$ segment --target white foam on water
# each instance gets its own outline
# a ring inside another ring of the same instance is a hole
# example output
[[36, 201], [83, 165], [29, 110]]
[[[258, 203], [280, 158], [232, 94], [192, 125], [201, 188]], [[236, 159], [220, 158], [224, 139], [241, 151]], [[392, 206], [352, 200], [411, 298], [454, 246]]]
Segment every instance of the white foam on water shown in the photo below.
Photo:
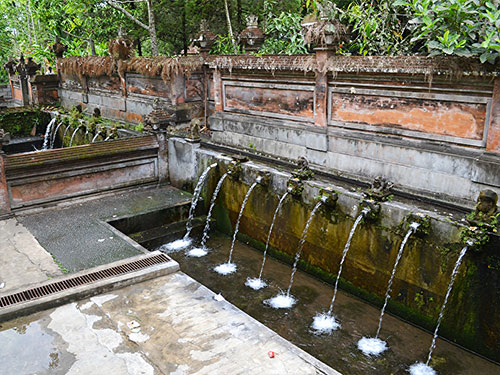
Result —
[[285, 293], [281, 293], [276, 296], [270, 299], [264, 301], [264, 303], [276, 309], [286, 309], [290, 308], [296, 303], [296, 299], [293, 297], [289, 295], [283, 294]]
[[313, 318], [313, 322], [311, 326], [317, 333], [330, 333], [334, 330], [340, 329], [340, 325], [332, 315], [323, 313], [317, 315]]
[[237, 268], [236, 264], [232, 263], [224, 263], [215, 267], [214, 270], [218, 273], [222, 275], [227, 275], [235, 272]]
[[182, 239], [176, 240], [167, 244], [162, 245], [159, 249], [160, 251], [167, 252], [173, 252], [181, 250], [187, 247], [192, 243], [192, 239], [188, 238], [184, 238]]
[[204, 248], [194, 248], [187, 252], [187, 255], [191, 257], [202, 257], [208, 254], [208, 251]]
[[246, 286], [251, 288], [255, 290], [258, 290], [263, 288], [267, 286], [267, 283], [262, 280], [263, 279], [257, 278], [247, 278], [246, 282], [245, 283]]
[[437, 375], [437, 372], [431, 367], [421, 362], [418, 362], [409, 367], [409, 371], [411, 375]]
[[386, 342], [377, 338], [370, 338], [364, 337], [358, 341], [358, 349], [362, 351], [366, 356], [374, 355], [376, 356], [388, 349]]

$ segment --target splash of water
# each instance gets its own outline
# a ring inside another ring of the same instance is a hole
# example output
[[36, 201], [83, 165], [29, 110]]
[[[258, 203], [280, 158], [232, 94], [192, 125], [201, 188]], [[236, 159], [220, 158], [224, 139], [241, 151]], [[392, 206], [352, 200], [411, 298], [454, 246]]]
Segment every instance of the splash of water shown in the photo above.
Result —
[[56, 117], [52, 118], [48, 125], [47, 124], [46, 131], [44, 137], [44, 141], [43, 143], [42, 150], [46, 150], [48, 149], [50, 144], [51, 132], [52, 128], [56, 121]]
[[412, 223], [401, 244], [397, 255], [387, 287], [383, 306], [381, 310], [377, 331], [375, 337], [373, 338], [364, 337], [358, 341], [358, 349], [362, 351], [366, 355], [378, 355], [388, 349], [386, 342], [378, 338], [379, 336], [386, 307], [390, 297], [391, 289], [395, 274], [400, 260], [409, 237], [417, 230], [420, 224], [415, 222]]
[[168, 253], [179, 251], [191, 245], [192, 241], [191, 239], [180, 239], [163, 245], [157, 250], [159, 250], [163, 252]]
[[377, 338], [370, 338], [364, 337], [358, 341], [358, 349], [362, 351], [365, 355], [369, 355], [367, 356], [373, 355], [377, 356], [383, 352], [387, 349], [387, 345], [386, 342]]
[[184, 239], [188, 239], [192, 230], [192, 222], [197, 204], [198, 203], [202, 188], [207, 177], [211, 169], [217, 166], [217, 163], [213, 163], [203, 171], [198, 181], [194, 191], [192, 201], [190, 206], [188, 219], [186, 225], [186, 233]]
[[339, 281], [342, 271], [344, 262], [352, 241], [353, 236], [357, 227], [366, 214], [369, 212], [369, 209], [365, 207], [356, 219], [351, 230], [349, 234], [348, 239], [345, 245], [339, 268], [339, 272], [338, 272], [335, 284], [333, 297], [332, 298], [328, 312], [328, 315], [331, 315], [338, 290], [338, 285]]
[[312, 327], [315, 333], [322, 334], [324, 333], [328, 334], [337, 329], [340, 328], [340, 325], [335, 319], [332, 315], [327, 314], [323, 313], [324, 314], [319, 314], [315, 316], [313, 320]]
[[206, 244], [209, 238], [210, 222], [211, 217], [214, 206], [215, 206], [216, 200], [224, 182], [228, 175], [227, 171], [219, 180], [212, 196], [212, 197], [204, 229], [201, 242], [201, 247], [202, 249], [206, 249]]
[[274, 213], [270, 228], [268, 233], [265, 250], [263, 256], [263, 258], [258, 278], [251, 278], [253, 279], [248, 278], [245, 284], [252, 289], [257, 290], [266, 287], [267, 285], [262, 279], [263, 272], [266, 260], [267, 253], [271, 236], [277, 216], [280, 211], [282, 205], [286, 198], [289, 194], [288, 190], [282, 196]]
[[258, 290], [263, 288], [267, 286], [267, 283], [260, 278], [247, 278], [246, 282], [245, 283], [246, 286], [251, 288], [255, 290]]
[[64, 124], [61, 122], [60, 122], [55, 129], [55, 130], [52, 135], [50, 143], [50, 149], [53, 149], [55, 144], [55, 142], [60, 126]]
[[[236, 270], [236, 265], [231, 262], [237, 235], [239, 229], [239, 225], [247, 202], [252, 192], [258, 183], [254, 182], [250, 187], [245, 196], [242, 204], [240, 210], [235, 227], [235, 231], [234, 232], [231, 246], [227, 263], [221, 265], [215, 268], [217, 272], [223, 275], [237, 271]], [[231, 266], [232, 271], [227, 273], [221, 272], [217, 269], [220, 267], [226, 265]]]
[[187, 253], [188, 256], [193, 257], [202, 257], [208, 254], [208, 252], [206, 249], [200, 248], [196, 248], [189, 250]]
[[[192, 241], [189, 235], [190, 235], [192, 228], [192, 222], [194, 215], [195, 210], [201, 191], [203, 185], [210, 170], [218, 164], [214, 163], [207, 168], [202, 174], [199, 179], [194, 192], [193, 197], [190, 208], [188, 220], [186, 224], [186, 229], [187, 231], [183, 238], [164, 245], [160, 249], [164, 248], [168, 251], [178, 251], [186, 248], [191, 245]], [[200, 257], [206, 255], [207, 251], [203, 247], [201, 248], [193, 249], [186, 254], [189, 256], [196, 257]]]
[[438, 318], [436, 327], [434, 333], [427, 360], [425, 364], [427, 366], [429, 366], [433, 351], [436, 345], [436, 340], [438, 335], [438, 331], [443, 317], [445, 308], [452, 289], [457, 274], [462, 261], [471, 243], [467, 244], [469, 245], [464, 246], [460, 253], [451, 275], [451, 277], [441, 310]]
[[436, 371], [429, 366], [421, 362], [417, 363], [416, 363], [411, 366], [410, 365], [409, 371], [411, 375], [437, 375]]
[[386, 291], [385, 300], [380, 314], [378, 326], [375, 338], [378, 338], [381, 329], [382, 323], [383, 318], [388, 301], [390, 297], [391, 289], [396, 271], [398, 265], [409, 237], [417, 230], [420, 224], [415, 222], [410, 224], [410, 227], [403, 240], [401, 244], [396, 258], [388, 284]]
[[228, 262], [219, 265], [214, 268], [215, 269], [213, 270], [222, 275], [227, 275], [235, 272], [237, 267], [236, 268], [236, 264]]
[[319, 208], [323, 202], [323, 200], [319, 200], [313, 209], [307, 221], [302, 234], [301, 238], [299, 242], [298, 249], [296, 253], [289, 284], [286, 294], [286, 296], [290, 296], [291, 288], [294, 280], [294, 276], [297, 270], [297, 267], [307, 235], [309, 227], [316, 212]]
[[288, 294], [282, 292], [270, 299], [265, 300], [264, 303], [276, 309], [286, 309], [290, 308], [296, 303], [296, 299], [292, 296]]

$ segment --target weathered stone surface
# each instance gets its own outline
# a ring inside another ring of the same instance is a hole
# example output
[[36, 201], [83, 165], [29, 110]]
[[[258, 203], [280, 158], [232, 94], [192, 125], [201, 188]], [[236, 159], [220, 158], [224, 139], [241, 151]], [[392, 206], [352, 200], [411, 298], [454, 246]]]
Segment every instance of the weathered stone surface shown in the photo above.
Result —
[[196, 150], [200, 147], [199, 143], [191, 143], [184, 139], [178, 138], [170, 138], [168, 141], [168, 160], [169, 176], [171, 185], [180, 188], [191, 190], [190, 187], [191, 187], [196, 176], [197, 157]]
[[0, 221], [0, 283], [5, 283], [4, 287], [0, 289], [0, 293], [3, 293], [43, 281], [56, 276], [63, 274], [52, 258], [52, 256], [45, 250], [25, 227], [15, 219], [8, 219]]
[[[45, 373], [46, 363], [54, 356], [59, 360], [52, 362], [50, 374], [83, 373], [138, 374], [259, 374], [280, 375], [285, 373], [297, 375], [340, 375], [339, 373], [289, 342], [224, 300], [216, 302], [214, 293], [181, 272], [173, 274], [54, 309], [19, 320], [6, 323], [0, 335], [3, 352], [10, 354], [3, 362], [3, 368], [14, 374]], [[12, 327], [16, 330], [23, 325], [28, 335], [16, 335], [5, 330]], [[30, 345], [30, 340], [34, 340], [42, 346], [36, 349]], [[128, 327], [131, 320], [139, 323], [137, 328]], [[16, 345], [8, 345], [7, 338], [15, 339]], [[268, 351], [275, 351], [275, 358], [269, 358]]]

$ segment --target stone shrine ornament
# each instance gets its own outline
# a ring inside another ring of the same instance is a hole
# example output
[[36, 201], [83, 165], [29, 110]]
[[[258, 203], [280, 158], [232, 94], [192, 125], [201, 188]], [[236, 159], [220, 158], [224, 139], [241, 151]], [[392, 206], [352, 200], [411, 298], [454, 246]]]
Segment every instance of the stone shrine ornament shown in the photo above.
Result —
[[254, 15], [249, 15], [247, 18], [247, 27], [240, 33], [239, 38], [240, 43], [245, 47], [245, 52], [256, 52], [263, 45], [265, 38], [264, 32], [258, 27], [258, 17]]

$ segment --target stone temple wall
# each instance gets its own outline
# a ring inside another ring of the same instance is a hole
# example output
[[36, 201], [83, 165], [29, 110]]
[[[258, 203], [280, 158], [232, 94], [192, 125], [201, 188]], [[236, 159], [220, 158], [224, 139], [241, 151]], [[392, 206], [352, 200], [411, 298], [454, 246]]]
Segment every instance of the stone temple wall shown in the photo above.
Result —
[[[500, 193], [500, 81], [498, 68], [469, 59], [410, 57], [356, 57], [336, 56], [327, 51], [319, 51], [314, 55], [292, 56], [212, 56], [201, 58], [201, 65], [189, 72], [180, 70], [166, 77], [162, 73], [131, 71], [97, 75], [90, 69], [79, 74], [61, 69], [60, 100], [67, 108], [80, 102], [90, 114], [94, 107], [100, 108], [104, 117], [136, 123], [142, 121], [152, 111], [155, 98], [166, 109], [175, 113], [177, 123], [187, 123], [194, 117], [206, 119], [210, 129], [210, 142], [265, 155], [294, 161], [301, 156], [306, 157], [315, 168], [346, 179], [367, 182], [380, 175], [397, 184], [396, 189], [406, 194], [470, 208], [479, 192], [487, 187]], [[80, 58], [79, 63], [84, 64], [87, 58]], [[162, 60], [157, 64], [171, 64]]]

